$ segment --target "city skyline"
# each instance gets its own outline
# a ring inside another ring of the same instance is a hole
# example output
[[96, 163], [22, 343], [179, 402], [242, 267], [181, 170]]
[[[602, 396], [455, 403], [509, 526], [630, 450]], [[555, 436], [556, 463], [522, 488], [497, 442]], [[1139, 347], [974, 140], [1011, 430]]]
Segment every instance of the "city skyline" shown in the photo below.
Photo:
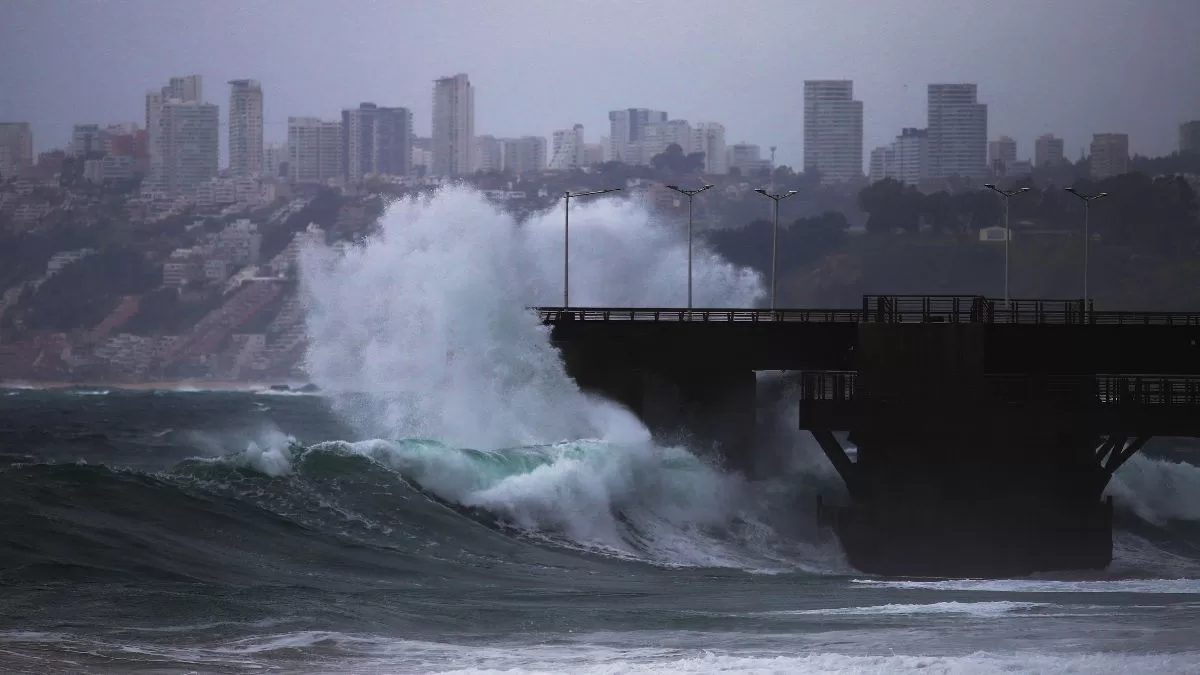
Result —
[[[1200, 5], [1165, 0], [1149, 12], [1119, 2], [1059, 3], [1054, 8], [1017, 0], [1004, 15], [990, 16], [941, 1], [914, 7], [890, 3], [845, 3], [834, 11], [816, 4], [760, 2], [756, 13], [772, 20], [724, 21], [713, 19], [733, 15], [722, 3], [681, 12], [669, 1], [631, 13], [597, 12], [570, 34], [516, 42], [479, 27], [569, 17], [587, 5], [530, 1], [509, 8], [468, 12], [477, 6], [451, 1], [426, 8], [417, 19], [397, 7], [364, 6], [360, 12], [339, 11], [320, 3], [238, 5], [233, 13], [244, 27], [241, 38], [225, 35], [229, 7], [158, 6], [138, 0], [101, 6], [64, 2], [18, 3], [17, 20], [0, 29], [0, 54], [22, 63], [51, 34], [95, 55], [84, 69], [48, 54], [34, 66], [0, 74], [0, 90], [13, 93], [0, 102], [0, 120], [31, 122], [38, 153], [60, 145], [75, 123], [131, 121], [147, 85], [181, 73], [199, 72], [213, 84], [241, 78], [257, 78], [265, 88], [265, 141], [284, 141], [287, 116], [331, 118], [360, 101], [411, 108], [417, 135], [428, 135], [432, 113], [428, 104], [431, 81], [448, 73], [467, 72], [478, 92], [476, 134], [500, 137], [546, 136], [580, 122], [597, 143], [611, 110], [642, 105], [694, 123], [716, 119], [725, 126], [729, 145], [744, 141], [778, 149], [778, 163], [802, 167], [803, 127], [795, 121], [802, 109], [805, 79], [852, 79], [855, 100], [864, 101], [864, 151], [889, 143], [902, 128], [925, 126], [924, 89], [928, 83], [976, 82], [979, 100], [989, 106], [989, 140], [1003, 134], [1017, 139], [1027, 159], [1035, 138], [1049, 131], [1063, 138], [1070, 159], [1090, 144], [1092, 133], [1127, 132], [1133, 154], [1157, 155], [1175, 149], [1179, 123], [1200, 116], [1200, 94], [1188, 83], [1200, 50], [1186, 33], [1200, 18]], [[106, 24], [163, 20], [167, 16], [191, 29], [173, 42], [162, 35], [134, 34], [117, 50], [104, 37]], [[600, 33], [618, 26], [626, 33], [621, 51], [602, 46]], [[1113, 49], [1109, 46], [1153, 38], [1154, 50]], [[935, 27], [947, 33], [934, 44], [917, 38]], [[223, 103], [224, 93], [213, 90], [204, 98]], [[737, 50], [706, 48], [717, 43], [739, 45]], [[326, 48], [304, 51], [317, 38]], [[654, 63], [680, 64], [679, 68], [655, 68]], [[269, 36], [289, 34], [286, 45]], [[224, 104], [221, 145], [226, 145]]]

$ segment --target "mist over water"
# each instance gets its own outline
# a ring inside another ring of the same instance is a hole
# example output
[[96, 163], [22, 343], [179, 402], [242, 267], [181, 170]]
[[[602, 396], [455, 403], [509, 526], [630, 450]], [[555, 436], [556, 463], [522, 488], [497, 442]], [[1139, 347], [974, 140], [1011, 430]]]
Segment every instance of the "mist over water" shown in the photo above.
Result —
[[[492, 449], [586, 438], [627, 441], [646, 437], [641, 425], [609, 404], [586, 397], [567, 376], [545, 329], [527, 307], [562, 304], [563, 260], [563, 205], [519, 223], [470, 188], [446, 187], [430, 197], [406, 199], [388, 207], [377, 234], [339, 259], [323, 247], [304, 252], [301, 263], [303, 287], [308, 303], [308, 371], [313, 382], [333, 395], [339, 409], [366, 432], [390, 438], [432, 438], [454, 446]], [[605, 198], [571, 200], [571, 306], [682, 306], [686, 300], [686, 231], [661, 222], [634, 201]], [[693, 276], [695, 305], [712, 307], [751, 306], [765, 294], [758, 273], [729, 264], [696, 242]]]

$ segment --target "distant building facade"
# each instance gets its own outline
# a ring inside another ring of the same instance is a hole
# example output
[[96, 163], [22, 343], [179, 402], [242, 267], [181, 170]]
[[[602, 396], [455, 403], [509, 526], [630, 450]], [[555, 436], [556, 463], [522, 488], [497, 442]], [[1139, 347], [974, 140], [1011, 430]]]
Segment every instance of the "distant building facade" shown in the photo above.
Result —
[[547, 142], [544, 137], [536, 136], [526, 136], [524, 137], [503, 139], [503, 166], [504, 170], [516, 173], [533, 172], [540, 172], [547, 169]]
[[219, 171], [219, 110], [217, 105], [188, 101], [172, 100], [162, 105], [160, 127], [161, 136], [159, 185], [168, 193], [174, 195], [192, 195], [200, 184], [216, 176]]
[[367, 174], [405, 176], [410, 172], [412, 164], [412, 115], [409, 109], [401, 107], [382, 107], [370, 102], [364, 102], [356, 109], [343, 109], [341, 126], [342, 138], [341, 156], [343, 178], [348, 183], [361, 181]]
[[474, 90], [466, 74], [461, 73], [435, 80], [433, 93], [432, 156], [432, 174], [439, 176], [457, 176], [469, 173], [474, 166], [473, 153], [475, 142], [475, 123]]
[[692, 129], [693, 136], [692, 151], [704, 153], [704, 168], [706, 174], [728, 174], [728, 160], [724, 126], [716, 122], [699, 122]]
[[1064, 144], [1063, 139], [1056, 137], [1052, 134], [1043, 134], [1037, 138], [1035, 142], [1034, 165], [1040, 168], [1061, 165], [1065, 160]]
[[1094, 134], [1090, 147], [1091, 176], [1095, 179], [1102, 179], [1122, 174], [1128, 172], [1129, 150], [1128, 135], [1123, 133], [1100, 133]]
[[988, 165], [993, 174], [1004, 175], [1008, 164], [1017, 160], [1017, 142], [1009, 136], [1001, 136], [1000, 139], [988, 142]]
[[982, 179], [987, 170], [987, 106], [977, 101], [977, 85], [968, 83], [955, 84], [928, 84], [927, 101], [930, 177], [937, 180], [955, 176], [966, 178]]
[[228, 144], [230, 160], [229, 164], [230, 172], [235, 176], [254, 176], [264, 173], [263, 114], [263, 93], [259, 81], [250, 79], [229, 80], [230, 90], [230, 100], [228, 112]]
[[585, 153], [584, 128], [582, 124], [576, 124], [570, 129], [554, 131], [552, 135], [550, 158], [547, 165], [548, 170], [568, 170], [586, 167]]
[[610, 128], [608, 160], [631, 164], [641, 164], [642, 157], [640, 141], [645, 137], [644, 129], [651, 124], [667, 122], [668, 114], [664, 111], [658, 111], [645, 108], [629, 108], [629, 109], [609, 111]]
[[1200, 154], [1200, 120], [1196, 120], [1183, 123], [1180, 125], [1179, 136], [1179, 151], [1182, 153], [1195, 153]]
[[804, 172], [818, 171], [823, 185], [861, 179], [863, 154], [863, 103], [853, 99], [853, 83], [849, 80], [807, 80], [804, 84]]
[[337, 121], [327, 121], [312, 117], [288, 117], [288, 167], [289, 177], [293, 183], [327, 184], [332, 180], [341, 179], [343, 174], [342, 157], [342, 148], [343, 136], [341, 123]]

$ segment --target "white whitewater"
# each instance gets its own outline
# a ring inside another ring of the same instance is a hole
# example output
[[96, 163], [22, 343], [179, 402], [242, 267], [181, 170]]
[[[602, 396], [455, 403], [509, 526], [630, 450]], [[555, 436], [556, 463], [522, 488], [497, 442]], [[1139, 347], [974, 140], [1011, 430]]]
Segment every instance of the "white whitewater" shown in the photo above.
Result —
[[[527, 306], [562, 304], [563, 206], [520, 224], [488, 203], [478, 191], [450, 186], [430, 198], [400, 201], [386, 210], [379, 234], [339, 259], [324, 250], [307, 250], [301, 261], [310, 342], [307, 365], [313, 382], [334, 396], [343, 412], [371, 433], [393, 438], [433, 438], [450, 445], [491, 449], [586, 438], [626, 441], [645, 436], [630, 416], [614, 413], [611, 405], [587, 399], [566, 374], [544, 330]], [[681, 229], [661, 223], [636, 203], [607, 198], [574, 201], [571, 207], [571, 304], [575, 306], [680, 306], [686, 299], [686, 237]], [[710, 306], [751, 306], [763, 293], [760, 277], [751, 270], [734, 267], [698, 245], [694, 267], [695, 303]]]

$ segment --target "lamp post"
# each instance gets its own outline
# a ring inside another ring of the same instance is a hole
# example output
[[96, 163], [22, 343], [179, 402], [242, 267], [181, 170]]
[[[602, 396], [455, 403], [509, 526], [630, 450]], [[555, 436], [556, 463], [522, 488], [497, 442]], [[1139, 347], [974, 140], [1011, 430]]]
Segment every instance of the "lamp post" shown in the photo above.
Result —
[[1077, 191], [1075, 188], [1068, 187], [1064, 189], [1084, 201], [1084, 266], [1083, 289], [1083, 297], [1085, 304], [1085, 308], [1088, 299], [1089, 275], [1089, 249], [1090, 245], [1089, 218], [1090, 203], [1095, 200], [1107, 196], [1108, 192], [1103, 192], [1093, 195], [1087, 195]]
[[1009, 221], [1009, 198], [1015, 195], [1028, 191], [1029, 187], [1023, 187], [1019, 189], [1009, 191], [1001, 189], [992, 184], [986, 184], [983, 186], [1001, 195], [1003, 199], [1005, 212], [1005, 253], [1004, 276], [1004, 300], [1007, 309], [1009, 306], [1009, 243], [1011, 236]]
[[693, 272], [693, 196], [714, 186], [710, 184], [706, 184], [702, 187], [697, 189], [682, 189], [675, 185], [666, 185], [667, 188], [684, 195], [688, 198], [689, 209], [688, 228], [688, 256], [687, 279], [687, 307], [690, 311], [693, 305]]
[[620, 190], [622, 188], [611, 188], [607, 189], [576, 193], [572, 193], [569, 191], [564, 192], [564, 270], [563, 291], [564, 295], [563, 304], [565, 310], [569, 305], [569, 206], [571, 198], [602, 194]]
[[765, 196], [774, 201], [774, 219], [772, 241], [772, 273], [771, 288], [770, 309], [774, 310], [776, 306], [777, 284], [777, 247], [779, 219], [779, 202], [797, 193], [797, 190], [790, 190], [785, 193], [779, 194], [775, 194], [769, 193], [765, 188], [759, 188], [754, 191]]

